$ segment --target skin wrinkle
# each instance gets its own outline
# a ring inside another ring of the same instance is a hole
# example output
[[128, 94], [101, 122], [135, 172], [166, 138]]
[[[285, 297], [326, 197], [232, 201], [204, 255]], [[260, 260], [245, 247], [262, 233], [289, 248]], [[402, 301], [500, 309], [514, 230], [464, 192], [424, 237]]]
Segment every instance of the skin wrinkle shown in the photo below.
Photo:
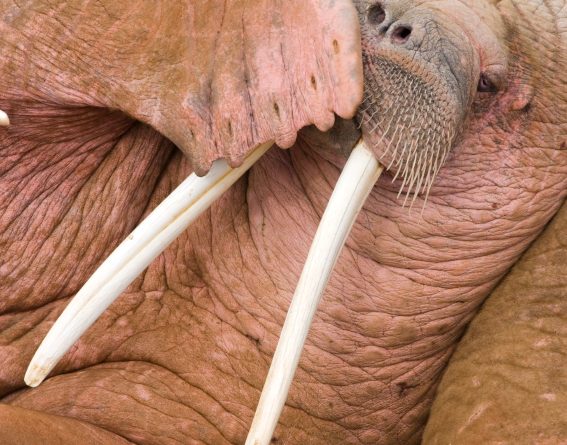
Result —
[[[50, 236], [53, 232], [58, 222], [56, 221], [54, 226], [50, 231], [46, 233], [46, 236]], [[36, 233], [32, 233], [32, 237], [37, 237], [44, 236]], [[71, 207], [67, 207], [63, 214], [64, 215], [69, 213], [69, 208]], [[6, 227], [3, 223], [4, 228], [5, 226], [6, 228], [3, 230], [8, 230], [8, 233], [10, 233], [9, 228], [10, 230], [10, 226]], [[36, 252], [40, 249], [36, 246], [35, 252]], [[33, 252], [34, 257], [37, 256]], [[40, 199], [42, 199], [41, 196], [40, 194]], [[33, 246], [33, 243], [30, 244]], [[33, 285], [29, 287], [31, 287], [34, 285], [32, 284]]]
[[[562, 406], [556, 395], [551, 404], [548, 399], [549, 395], [562, 394], [561, 388], [565, 383], [560, 364], [564, 357], [562, 344], [564, 340], [564, 318], [561, 304], [564, 274], [558, 273], [563, 264], [564, 248], [560, 235], [565, 224], [565, 207], [556, 220], [549, 226], [546, 232], [516, 266], [497, 293], [490, 301], [472, 327], [463, 344], [464, 350], [459, 350], [445, 382], [441, 397], [446, 397], [447, 387], [451, 386], [455, 373], [465, 373], [461, 381], [470, 386], [471, 379], [476, 388], [459, 407], [459, 412], [449, 418], [448, 428], [437, 432], [430, 430], [428, 437], [430, 443], [439, 443], [440, 434], [454, 435], [452, 439], [462, 441], [472, 433], [490, 441], [490, 424], [496, 420], [504, 426], [499, 428], [502, 439], [515, 434], [506, 427], [505, 416], [525, 418], [528, 413], [532, 421], [522, 423], [521, 433], [526, 440], [549, 443], [565, 437], [564, 425], [560, 422], [551, 423], [548, 430], [533, 429], [533, 413], [550, 418], [559, 418], [554, 412]], [[500, 397], [494, 398], [495, 391], [491, 390], [492, 400], [509, 400], [514, 402], [510, 412], [501, 409], [501, 402], [488, 405], [479, 399], [485, 399], [485, 388], [504, 381], [507, 388], [512, 388]], [[483, 351], [478, 342], [480, 335], [493, 337], [493, 351]], [[474, 366], [474, 375], [470, 375], [467, 362]], [[552, 347], [548, 341], [539, 340], [546, 337], [554, 340]], [[439, 406], [433, 423], [438, 422]], [[479, 410], [477, 406], [485, 406], [485, 410]], [[485, 431], [482, 424], [488, 424]], [[554, 357], [557, 351], [560, 357]], [[474, 417], [469, 412], [476, 412]]]
[[[194, 412], [197, 412], [201, 419], [205, 420], [211, 423], [212, 424], [213, 420], [204, 416], [202, 412], [201, 413], [198, 409]], [[174, 373], [169, 370], [168, 370], [170, 375], [176, 376], [175, 373]], [[182, 403], [184, 407], [185, 406], [189, 408], [189, 405], [185, 402], [186, 403], [179, 402]], [[144, 376], [145, 378], [146, 372], [138, 374], [141, 376]], [[161, 378], [160, 380], [160, 384], [163, 384], [163, 380]], [[201, 388], [194, 388], [202, 391], [204, 390]], [[210, 403], [214, 401], [214, 399], [210, 399]], [[177, 417], [182, 421], [183, 417]], [[193, 405], [192, 409], [197, 409]], [[170, 412], [167, 416], [171, 416]], [[175, 439], [179, 441], [181, 439]], [[143, 364], [146, 365], [146, 363]], [[178, 416], [173, 416], [176, 417]]]

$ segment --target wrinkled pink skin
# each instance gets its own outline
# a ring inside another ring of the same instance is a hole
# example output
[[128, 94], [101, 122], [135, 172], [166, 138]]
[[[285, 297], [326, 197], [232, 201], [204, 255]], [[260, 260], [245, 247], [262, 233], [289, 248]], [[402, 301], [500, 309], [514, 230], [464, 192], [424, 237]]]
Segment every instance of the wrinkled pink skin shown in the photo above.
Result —
[[[307, 135], [288, 151], [272, 150], [148, 268], [101, 318], [62, 361], [50, 379], [37, 389], [23, 388], [23, 373], [37, 345], [72, 296], [100, 263], [146, 214], [192, 171], [188, 161], [160, 134], [115, 112], [87, 108], [76, 110], [22, 102], [0, 104], [10, 114], [12, 126], [2, 139], [0, 231], [5, 262], [0, 268], [0, 358], [0, 387], [6, 404], [80, 420], [136, 443], [242, 443], [251, 420], [285, 314], [314, 233], [344, 160], [340, 155], [314, 147]], [[288, 401], [275, 436], [275, 443], [417, 444], [439, 379], [459, 337], [483, 300], [556, 211], [567, 193], [567, 150], [560, 149], [565, 130], [563, 116], [556, 114], [552, 123], [540, 123], [545, 110], [559, 97], [565, 99], [564, 89], [551, 93], [553, 78], [539, 85], [529, 109], [503, 115], [521, 95], [519, 78], [512, 76], [512, 86], [487, 109], [480, 107], [435, 184], [422, 214], [420, 200], [412, 211], [401, 207], [396, 187], [387, 176], [381, 179], [367, 202], [342, 253], [313, 324]], [[559, 70], [555, 62], [539, 54], [552, 74]]]

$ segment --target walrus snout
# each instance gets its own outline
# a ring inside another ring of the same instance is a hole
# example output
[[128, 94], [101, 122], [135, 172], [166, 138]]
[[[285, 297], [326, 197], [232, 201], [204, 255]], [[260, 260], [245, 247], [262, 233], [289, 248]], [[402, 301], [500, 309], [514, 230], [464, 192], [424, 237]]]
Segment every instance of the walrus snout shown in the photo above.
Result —
[[469, 34], [463, 31], [461, 24], [453, 22], [447, 14], [430, 6], [407, 1], [393, 3], [385, 2], [372, 5], [363, 11], [362, 42], [365, 79], [365, 98], [357, 116], [366, 140], [384, 165], [398, 178], [402, 179], [401, 189], [408, 195], [429, 191], [437, 174], [466, 125], [466, 120], [475, 96], [481, 72], [481, 56]]

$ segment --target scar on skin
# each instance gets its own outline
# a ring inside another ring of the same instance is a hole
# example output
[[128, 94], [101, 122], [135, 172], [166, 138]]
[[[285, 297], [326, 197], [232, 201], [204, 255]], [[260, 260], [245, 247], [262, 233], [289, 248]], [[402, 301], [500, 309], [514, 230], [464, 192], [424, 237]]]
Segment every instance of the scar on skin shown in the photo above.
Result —
[[492, 404], [493, 403], [486, 403], [478, 406], [473, 413], [469, 417], [466, 421], [464, 425], [460, 428], [458, 432], [459, 434], [465, 429], [478, 419]]

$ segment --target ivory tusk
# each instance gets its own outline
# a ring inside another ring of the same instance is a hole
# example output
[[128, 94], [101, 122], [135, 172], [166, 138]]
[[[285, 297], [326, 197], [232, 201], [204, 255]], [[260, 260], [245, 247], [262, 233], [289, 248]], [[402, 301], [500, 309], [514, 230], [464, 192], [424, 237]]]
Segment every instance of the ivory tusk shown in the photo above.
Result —
[[185, 229], [248, 170], [274, 143], [268, 142], [257, 147], [245, 160], [242, 166], [232, 169], [224, 159], [216, 161], [207, 175], [202, 178], [192, 174], [167, 197], [114, 251], [95, 272], [71, 301], [52, 327], [34, 355], [26, 372], [24, 380], [27, 385], [34, 387], [40, 384], [68, 350], [132, 281]]
[[10, 121], [8, 116], [4, 111], [0, 110], [0, 126], [8, 126], [10, 125]]
[[314, 314], [338, 257], [357, 216], [383, 169], [373, 154], [361, 140], [353, 150], [338, 180], [314, 238], [296, 290], [294, 294], [262, 392], [245, 445], [268, 445], [271, 439], [287, 397]]

